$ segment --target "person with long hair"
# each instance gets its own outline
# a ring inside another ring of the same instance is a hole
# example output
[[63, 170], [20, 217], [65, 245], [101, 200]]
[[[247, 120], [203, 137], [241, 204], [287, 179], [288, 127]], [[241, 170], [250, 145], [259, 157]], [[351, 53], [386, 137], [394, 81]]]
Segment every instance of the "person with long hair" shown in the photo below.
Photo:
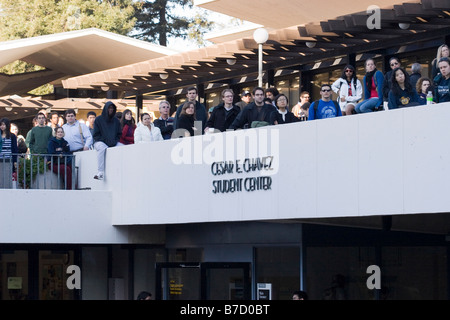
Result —
[[434, 58], [431, 64], [431, 79], [433, 79], [440, 73], [439, 66], [439, 62], [442, 57], [446, 57], [449, 58], [450, 54], [449, 48], [448, 45], [444, 44], [440, 45], [437, 50], [436, 58]]
[[17, 124], [13, 123], [12, 122], [10, 127], [11, 133], [15, 134], [17, 138], [18, 152], [19, 153], [23, 153], [24, 155], [27, 151], [27, 146], [25, 142], [25, 138], [21, 135], [19, 133], [19, 129]]
[[138, 124], [136, 129], [134, 132], [134, 143], [157, 141], [164, 140], [161, 132], [160, 128], [156, 127], [151, 121], [151, 117], [149, 113], [143, 113], [141, 116], [141, 120]]
[[134, 132], [136, 128], [135, 120], [134, 119], [131, 110], [127, 109], [123, 112], [121, 119], [120, 119], [122, 131], [120, 142], [121, 143], [125, 145], [130, 144], [134, 144]]
[[338, 101], [343, 115], [350, 115], [357, 112], [353, 112], [357, 103], [362, 97], [363, 90], [361, 82], [357, 79], [356, 72], [355, 68], [351, 65], [347, 65], [343, 70], [340, 78], [335, 81], [332, 85], [332, 90], [339, 96]]
[[47, 162], [50, 169], [56, 174], [60, 177], [65, 180], [65, 189], [70, 190], [72, 189], [72, 154], [68, 141], [64, 139], [65, 132], [63, 127], [55, 127], [54, 131], [56, 135], [50, 139], [48, 143], [48, 154], [53, 156], [47, 157]]
[[393, 70], [401, 67], [401, 62], [399, 58], [395, 57], [391, 57], [389, 60], [388, 65], [389, 63], [390, 70], [386, 72], [384, 76], [383, 89], [383, 101], [387, 102], [388, 100], [389, 91], [390, 91], [392, 87], [392, 83], [391, 82]]
[[355, 110], [358, 113], [363, 113], [376, 111], [379, 107], [383, 105], [383, 93], [382, 91], [384, 79], [383, 73], [376, 68], [375, 62], [372, 58], [368, 58], [365, 63], [366, 73], [363, 79], [364, 89], [364, 100], [356, 105]]
[[423, 77], [419, 78], [416, 84], [416, 90], [419, 96], [419, 104], [424, 105], [428, 104], [427, 103], [427, 95], [429, 91], [434, 92], [431, 79], [430, 79], [426, 77]]
[[419, 105], [419, 97], [415, 88], [411, 84], [409, 80], [409, 75], [403, 68], [399, 67], [394, 69], [391, 76], [391, 82], [392, 86], [389, 92], [388, 97], [388, 109], [394, 109], [415, 106]]
[[196, 118], [195, 107], [196, 105], [194, 101], [186, 101], [182, 106], [182, 107], [178, 121], [177, 130], [180, 129], [184, 129], [185, 131], [184, 135], [185, 137], [194, 136], [194, 132], [198, 129], [195, 128], [195, 122]]
[[[1, 134], [0, 145], [0, 161], [4, 165], [7, 163], [11, 163], [11, 171], [8, 176], [2, 178], [2, 179], [8, 179], [8, 181], [11, 181], [12, 175], [16, 170], [17, 164], [17, 155], [18, 151], [17, 138], [15, 134], [10, 131], [11, 126], [9, 118], [2, 118], [0, 121], [0, 130]], [[5, 185], [6, 180], [0, 181], [1, 185]], [[0, 173], [3, 174], [3, 172]]]

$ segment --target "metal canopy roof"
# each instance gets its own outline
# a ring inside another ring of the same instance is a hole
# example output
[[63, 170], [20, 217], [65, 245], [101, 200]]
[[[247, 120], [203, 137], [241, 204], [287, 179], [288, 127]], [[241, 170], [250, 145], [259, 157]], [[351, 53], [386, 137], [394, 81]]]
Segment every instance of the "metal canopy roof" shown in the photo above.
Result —
[[94, 72], [172, 54], [177, 52], [158, 45], [94, 28], [87, 29], [3, 42], [0, 43], [0, 65], [4, 66], [16, 60], [21, 60], [47, 68], [43, 71], [14, 75], [0, 75], [0, 96], [14, 94], [24, 94], [30, 90], [50, 82], [66, 78]]
[[[369, 29], [366, 22], [371, 15], [366, 11], [349, 14], [324, 21], [280, 29], [269, 33], [269, 39], [264, 46], [264, 69], [297, 68], [301, 65], [323, 59], [341, 56], [356, 52], [361, 53], [431, 39], [441, 38], [450, 34], [450, 0], [423, 0], [398, 4], [381, 10], [381, 29]], [[150, 60], [68, 79], [63, 81], [64, 88], [71, 89], [79, 88], [127, 91], [131, 94], [142, 93], [159, 93], [201, 83], [216, 82], [257, 73], [257, 45], [253, 38], [248, 37], [182, 53]], [[401, 29], [398, 23], [409, 23], [409, 29]], [[234, 64], [227, 63], [227, 59], [234, 59]], [[308, 47], [306, 42], [312, 42], [314, 46]]]
[[339, 0], [339, 2], [333, 2], [329, 0], [316, 0], [312, 1], [304, 0], [275, 1], [271, 0], [194, 0], [194, 5], [206, 9], [264, 26], [266, 28], [275, 30], [308, 23], [322, 21], [339, 16], [348, 14], [350, 9], [353, 12], [366, 11], [369, 6], [374, 5], [381, 7], [387, 7], [399, 2], [395, 0], [379, 0], [375, 1], [371, 0]]

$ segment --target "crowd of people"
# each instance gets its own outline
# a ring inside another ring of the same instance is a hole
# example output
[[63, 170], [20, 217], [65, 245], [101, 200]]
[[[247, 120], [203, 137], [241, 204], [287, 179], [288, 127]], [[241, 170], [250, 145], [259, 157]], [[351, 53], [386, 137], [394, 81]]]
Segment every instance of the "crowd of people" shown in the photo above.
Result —
[[[61, 116], [54, 112], [46, 116], [42, 111], [33, 119], [34, 127], [27, 133], [26, 138], [19, 134], [17, 125], [4, 118], [0, 120], [1, 139], [0, 144], [0, 160], [13, 163], [13, 176], [17, 166], [17, 154], [24, 153], [54, 155], [71, 155], [75, 152], [93, 149], [97, 151], [97, 161], [98, 171], [94, 178], [100, 180], [105, 178], [105, 153], [107, 148], [145, 142], [159, 141], [230, 130], [243, 129], [351, 115], [389, 109], [395, 109], [450, 101], [450, 71], [449, 48], [444, 44], [438, 48], [436, 57], [432, 63], [431, 78], [421, 76], [421, 65], [415, 62], [411, 67], [411, 75], [402, 67], [400, 59], [393, 57], [389, 60], [390, 70], [384, 74], [377, 68], [374, 60], [370, 58], [365, 61], [365, 73], [362, 80], [358, 79], [354, 65], [347, 65], [342, 69], [341, 77], [332, 83], [321, 84], [320, 99], [310, 102], [310, 94], [306, 90], [300, 93], [299, 101], [291, 109], [288, 97], [273, 87], [269, 88], [255, 87], [252, 91], [244, 90], [241, 95], [241, 101], [235, 103], [234, 90], [224, 89], [221, 94], [221, 102], [207, 111], [204, 105], [198, 101], [198, 91], [196, 87], [187, 88], [186, 101], [177, 107], [174, 116], [170, 116], [171, 104], [165, 100], [159, 103], [160, 117], [152, 122], [152, 114], [142, 113], [137, 124], [131, 110], [126, 109], [121, 114], [111, 100], [105, 103], [101, 115], [98, 116], [90, 110], [85, 121], [76, 120], [76, 112], [69, 108], [64, 114], [64, 122], [61, 122]], [[71, 161], [66, 161], [63, 168], [58, 164], [54, 164], [52, 170], [62, 170], [71, 171]], [[332, 99], [333, 92], [337, 95], [337, 100]]]

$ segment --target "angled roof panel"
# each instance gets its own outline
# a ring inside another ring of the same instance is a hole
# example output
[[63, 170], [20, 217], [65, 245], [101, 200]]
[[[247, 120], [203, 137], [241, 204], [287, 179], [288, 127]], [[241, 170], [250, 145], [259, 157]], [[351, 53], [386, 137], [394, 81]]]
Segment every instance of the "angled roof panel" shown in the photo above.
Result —
[[[53, 80], [71, 77], [117, 67], [125, 65], [178, 53], [179, 52], [158, 45], [94, 28], [87, 29], [29, 38], [0, 42], [0, 67], [17, 60], [21, 60], [47, 68], [60, 75]], [[0, 90], [0, 95], [20, 93], [30, 88], [20, 88], [16, 87], [14, 92]], [[37, 81], [36, 87], [48, 83], [48, 78], [43, 78], [41, 82]]]

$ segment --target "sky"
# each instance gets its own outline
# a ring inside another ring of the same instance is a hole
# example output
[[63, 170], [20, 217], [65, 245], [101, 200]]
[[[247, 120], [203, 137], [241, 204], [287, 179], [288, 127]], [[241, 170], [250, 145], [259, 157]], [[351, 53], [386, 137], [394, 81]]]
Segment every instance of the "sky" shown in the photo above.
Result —
[[[186, 9], [180, 8], [176, 13], [181, 16], [194, 16], [198, 12], [208, 17], [209, 21], [214, 21], [216, 26], [213, 30], [208, 32], [216, 31], [239, 24], [245, 24], [245, 22], [241, 21], [229, 16], [208, 10], [202, 8], [196, 7], [191, 8], [193, 9]], [[195, 41], [187, 39], [175, 38], [168, 37], [168, 43], [167, 47], [174, 50], [181, 51], [186, 51], [193, 50], [199, 48], [199, 45]], [[206, 43], [209, 45], [213, 43]]]

